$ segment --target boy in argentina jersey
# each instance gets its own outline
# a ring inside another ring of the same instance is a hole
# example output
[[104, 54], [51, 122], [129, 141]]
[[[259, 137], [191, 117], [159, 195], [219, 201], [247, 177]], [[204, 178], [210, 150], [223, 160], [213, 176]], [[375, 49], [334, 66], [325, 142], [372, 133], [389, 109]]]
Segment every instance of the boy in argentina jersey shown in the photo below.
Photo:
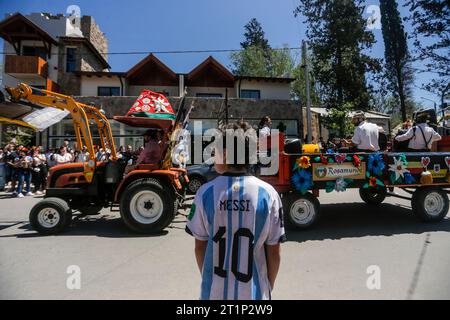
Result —
[[[281, 200], [278, 194], [272, 186], [257, 178], [246, 173], [248, 166], [224, 164], [216, 164], [216, 169], [221, 175], [200, 188], [195, 197], [188, 220], [186, 231], [195, 237], [197, 262], [202, 274], [201, 299], [235, 299], [271, 299], [271, 293], [280, 263], [280, 244], [285, 238]], [[248, 127], [242, 123], [233, 127]]]

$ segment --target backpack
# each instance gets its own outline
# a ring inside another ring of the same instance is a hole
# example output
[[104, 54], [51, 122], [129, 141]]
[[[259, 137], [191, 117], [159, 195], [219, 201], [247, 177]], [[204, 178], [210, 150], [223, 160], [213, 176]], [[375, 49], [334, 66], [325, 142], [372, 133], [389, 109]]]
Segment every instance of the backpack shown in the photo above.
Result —
[[[416, 129], [418, 127], [414, 126], [413, 129], [413, 136], [410, 138], [406, 140], [402, 141], [397, 141], [394, 137], [393, 144], [393, 151], [400, 152], [407, 152], [409, 149], [409, 141], [415, 137]], [[403, 132], [399, 130], [395, 137], [405, 134], [407, 132]]]

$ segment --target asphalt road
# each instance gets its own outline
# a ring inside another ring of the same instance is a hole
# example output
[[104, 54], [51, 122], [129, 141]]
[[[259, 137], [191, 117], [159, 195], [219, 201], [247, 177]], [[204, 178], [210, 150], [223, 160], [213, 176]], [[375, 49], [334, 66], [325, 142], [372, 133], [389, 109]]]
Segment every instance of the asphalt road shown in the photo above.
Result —
[[[200, 276], [196, 266], [193, 251], [193, 239], [184, 232], [186, 218], [180, 214], [164, 234], [156, 236], [142, 236], [131, 233], [123, 225], [118, 214], [105, 210], [102, 215], [76, 220], [66, 233], [55, 236], [40, 236], [30, 229], [28, 222], [28, 212], [38, 198], [11, 199], [7, 194], [0, 193], [0, 299], [197, 299], [199, 295]], [[282, 264], [273, 295], [273, 299], [450, 299], [450, 217], [437, 224], [425, 224], [418, 222], [411, 212], [409, 202], [398, 198], [389, 198], [379, 207], [369, 207], [360, 201], [357, 190], [340, 193], [323, 194], [320, 198], [322, 205], [322, 219], [314, 229], [306, 231], [288, 230], [288, 241], [282, 245]], [[80, 272], [80, 289], [73, 288], [75, 282], [69, 280], [69, 289], [66, 282]], [[379, 284], [379, 288], [367, 285], [369, 276], [372, 284]]]

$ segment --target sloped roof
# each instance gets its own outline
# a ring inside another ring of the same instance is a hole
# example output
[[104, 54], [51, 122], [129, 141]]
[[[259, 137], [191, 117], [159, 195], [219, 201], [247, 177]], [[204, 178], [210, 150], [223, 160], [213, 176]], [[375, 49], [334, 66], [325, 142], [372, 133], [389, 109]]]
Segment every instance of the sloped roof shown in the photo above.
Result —
[[0, 36], [8, 42], [12, 43], [22, 40], [27, 40], [31, 39], [42, 40], [55, 45], [59, 44], [55, 38], [54, 38], [40, 27], [24, 16], [20, 13], [16, 13], [6, 18], [0, 22]]
[[234, 82], [235, 78], [233, 74], [225, 67], [215, 59], [211, 56], [210, 56], [191, 71], [189, 73], [187, 76], [187, 82], [188, 86], [199, 87], [234, 87]]
[[126, 77], [131, 85], [156, 85], [167, 86], [178, 85], [178, 78], [176, 73], [172, 71], [169, 67], [162, 62], [153, 54], [149, 54], [148, 56], [139, 62], [134, 66], [126, 73]]

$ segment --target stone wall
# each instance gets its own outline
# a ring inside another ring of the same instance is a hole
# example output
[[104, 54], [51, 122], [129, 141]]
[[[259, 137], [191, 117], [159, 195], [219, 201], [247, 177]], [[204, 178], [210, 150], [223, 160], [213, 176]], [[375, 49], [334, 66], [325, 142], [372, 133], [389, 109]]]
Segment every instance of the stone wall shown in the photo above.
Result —
[[107, 62], [108, 57], [107, 52], [108, 54], [108, 41], [104, 33], [100, 29], [96, 23], [93, 17], [89, 16], [83, 16], [81, 19], [81, 30], [85, 38], [87, 38], [102, 55]]
[[[58, 50], [59, 54], [58, 61], [58, 80], [57, 82], [60, 87], [61, 94], [72, 95], [79, 95], [81, 91], [81, 78], [72, 73], [66, 72], [66, 44], [60, 41]], [[76, 65], [77, 70], [79, 70], [81, 66], [81, 58], [78, 54]], [[82, 44], [71, 44], [70, 47], [76, 47], [79, 52]]]
[[83, 43], [76, 41], [67, 41], [64, 43], [60, 42], [59, 46], [58, 71], [58, 84], [61, 90], [61, 93], [69, 95], [75, 95], [77, 96], [81, 94], [81, 77], [78, 76], [70, 72], [66, 72], [66, 47], [77, 47], [77, 53], [76, 70], [85, 71], [104, 71], [103, 66], [96, 55]]

